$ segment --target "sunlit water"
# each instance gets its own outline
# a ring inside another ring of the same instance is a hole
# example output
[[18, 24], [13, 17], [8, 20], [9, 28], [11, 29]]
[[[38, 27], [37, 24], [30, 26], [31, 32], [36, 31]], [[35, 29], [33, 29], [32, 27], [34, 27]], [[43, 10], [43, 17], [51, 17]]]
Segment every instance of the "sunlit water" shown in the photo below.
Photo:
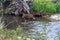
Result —
[[[35, 21], [28, 21], [28, 22], [24, 22], [24, 20], [20, 17], [19, 16], [11, 16], [11, 15], [8, 15], [8, 16], [5, 15], [4, 17], [4, 21], [6, 26], [9, 22], [12, 22], [11, 24], [8, 25], [7, 27], [8, 29], [14, 29], [17, 28], [18, 25], [22, 25], [23, 26], [23, 32], [26, 32], [27, 31], [29, 34], [33, 35], [33, 37], [35, 37], [38, 38], [39, 36], [38, 34], [40, 34], [44, 36], [46, 36], [47, 40], [55, 40], [55, 39], [58, 40], [58, 38], [57, 37], [59, 36], [59, 38], [60, 38], [60, 21], [51, 21], [44, 18], [36, 18], [36, 20]], [[12, 22], [13, 20], [14, 22]], [[59, 35], [58, 34], [59, 33]], [[45, 34], [45, 35], [44, 35]], [[60, 39], [59, 40], [60, 40]]]
[[[31, 34], [32, 33], [36, 37], [37, 34], [36, 34], [37, 32], [41, 34], [45, 31], [47, 35], [47, 40], [55, 40], [56, 39], [57, 40], [56, 36], [57, 37], [58, 33], [60, 34], [60, 22], [48, 22], [48, 23], [45, 23], [45, 22], [39, 22], [39, 21], [37, 22], [37, 21], [34, 21], [34, 23], [30, 25], [33, 25], [33, 28], [29, 30]], [[43, 28], [46, 27], [46, 28]], [[60, 36], [60, 35], [59, 36]]]

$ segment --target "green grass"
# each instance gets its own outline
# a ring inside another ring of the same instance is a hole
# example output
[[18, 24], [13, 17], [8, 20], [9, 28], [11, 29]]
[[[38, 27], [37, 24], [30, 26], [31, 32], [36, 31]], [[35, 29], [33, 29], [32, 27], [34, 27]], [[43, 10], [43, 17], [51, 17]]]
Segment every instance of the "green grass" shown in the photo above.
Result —
[[[36, 40], [34, 39], [33, 38], [32, 36], [28, 34], [24, 34], [21, 27], [19, 25], [18, 28], [16, 30], [12, 30], [2, 29], [4, 28], [0, 29], [0, 39], [5, 40]], [[0, 25], [0, 27], [1, 27], [1, 26]]]
[[56, 5], [56, 10], [59, 14], [60, 12], [60, 2], [57, 2]]
[[60, 2], [55, 3], [48, 1], [46, 1], [34, 0], [32, 4], [32, 10], [35, 12], [40, 12], [45, 14], [49, 14], [50, 12], [50, 14], [55, 13], [60, 13]]

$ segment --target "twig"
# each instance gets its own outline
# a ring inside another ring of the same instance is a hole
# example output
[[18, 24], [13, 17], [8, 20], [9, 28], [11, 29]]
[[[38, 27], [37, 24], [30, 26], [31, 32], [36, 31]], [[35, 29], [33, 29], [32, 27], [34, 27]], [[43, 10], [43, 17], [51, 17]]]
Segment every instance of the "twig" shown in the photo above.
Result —
[[5, 24], [4, 28], [11, 24], [12, 23], [16, 21], [12, 21], [10, 22], [6, 25]]

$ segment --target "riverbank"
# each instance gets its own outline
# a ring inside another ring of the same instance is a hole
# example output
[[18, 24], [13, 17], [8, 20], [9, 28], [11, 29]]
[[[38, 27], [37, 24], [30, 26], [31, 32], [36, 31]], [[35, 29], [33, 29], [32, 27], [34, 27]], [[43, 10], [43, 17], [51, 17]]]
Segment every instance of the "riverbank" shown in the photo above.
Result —
[[[52, 20], [60, 21], [60, 14], [55, 14], [57, 13], [53, 14], [46, 14], [36, 13], [34, 14], [35, 13], [32, 14], [33, 16], [39, 18], [37, 17], [42, 17], [47, 19]], [[8, 14], [4, 14], [2, 15], [6, 15], [17, 16], [22, 17], [22, 14], [17, 15], [13, 14], [10, 14], [6, 13]], [[0, 15], [1, 15], [1, 14], [0, 13]]]

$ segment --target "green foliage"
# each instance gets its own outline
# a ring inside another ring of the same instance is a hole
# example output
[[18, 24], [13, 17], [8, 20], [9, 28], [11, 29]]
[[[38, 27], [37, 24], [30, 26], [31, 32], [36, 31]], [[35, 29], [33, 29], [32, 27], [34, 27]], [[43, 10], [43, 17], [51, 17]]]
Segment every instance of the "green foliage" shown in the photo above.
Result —
[[4, 8], [4, 13], [10, 13], [11, 12], [11, 8], [6, 8], [5, 10]]
[[15, 34], [16, 36], [16, 34], [15, 30], [5, 30], [5, 33], [6, 37], [13, 37]]
[[[10, 30], [4, 29], [0, 29], [0, 37], [1, 39], [6, 40], [33, 40], [33, 36], [31, 39], [31, 36], [27, 34], [28, 35], [23, 34], [22, 27], [21, 26], [17, 26], [19, 27], [15, 30]], [[1, 37], [2, 37], [3, 38], [1, 38]], [[35, 39], [34, 38], [34, 40], [35, 40]]]
[[60, 2], [57, 2], [56, 5], [56, 9], [59, 14], [60, 12]]
[[4, 2], [6, 0], [0, 0], [0, 3]]
[[46, 13], [52, 13], [56, 12], [56, 6], [55, 8], [56, 5], [54, 3], [45, 1], [34, 0], [34, 2], [32, 4], [32, 8], [34, 11]]

